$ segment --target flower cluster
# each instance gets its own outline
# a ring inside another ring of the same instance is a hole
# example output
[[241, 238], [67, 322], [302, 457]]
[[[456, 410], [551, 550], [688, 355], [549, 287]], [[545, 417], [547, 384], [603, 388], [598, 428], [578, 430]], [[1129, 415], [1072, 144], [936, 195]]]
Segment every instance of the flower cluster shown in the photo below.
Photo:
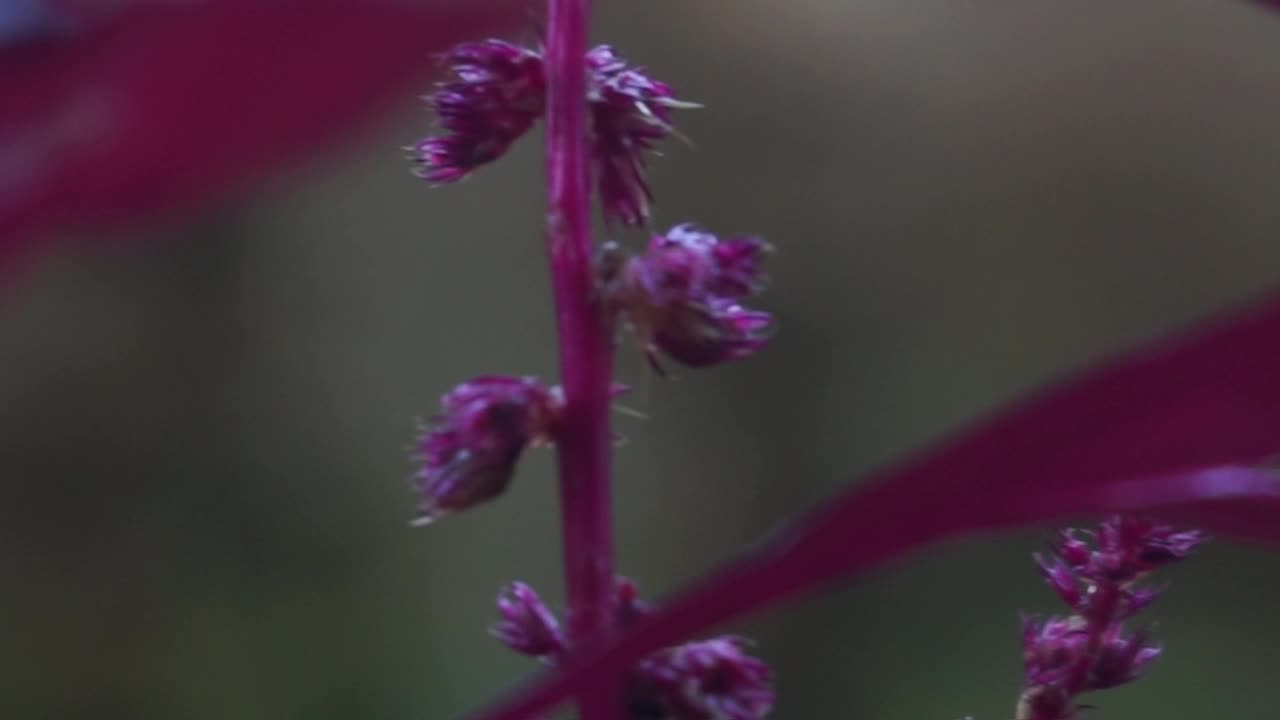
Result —
[[442, 398], [442, 412], [424, 427], [415, 452], [422, 466], [411, 478], [420, 498], [416, 524], [425, 524], [448, 512], [459, 510], [490, 500], [505, 490], [512, 476], [516, 462], [525, 448], [532, 444], [553, 442], [557, 417], [563, 402], [559, 388], [547, 388], [535, 379], [503, 376], [481, 376], [458, 386]]
[[440, 85], [429, 101], [445, 134], [424, 139], [410, 149], [419, 176], [432, 183], [446, 183], [460, 180], [477, 168], [502, 156], [544, 113], [546, 88], [541, 54], [500, 40], [489, 40], [455, 46], [445, 58], [455, 78]]
[[[545, 112], [546, 84], [542, 52], [493, 39], [456, 46], [445, 58], [454, 78], [440, 85], [428, 100], [444, 133], [423, 139], [408, 149], [417, 174], [431, 183], [448, 183], [462, 179], [480, 166], [500, 158]], [[605, 219], [638, 228], [648, 222], [653, 197], [645, 176], [645, 156], [673, 132], [672, 111], [698, 105], [678, 100], [670, 86], [648, 76], [642, 69], [632, 67], [610, 46], [598, 46], [585, 57], [589, 82], [586, 100], [590, 107], [592, 156]]]
[[1205, 538], [1199, 531], [1174, 531], [1171, 527], [1140, 518], [1121, 516], [1108, 519], [1094, 533], [1064, 531], [1053, 545], [1051, 557], [1035, 557], [1045, 580], [1074, 613], [1068, 617], [1023, 618], [1024, 689], [1018, 703], [1017, 720], [1073, 720], [1081, 710], [1075, 699], [1080, 693], [1114, 687], [1138, 679], [1159, 656], [1162, 648], [1150, 642], [1145, 631], [1129, 632], [1123, 622], [1150, 605], [1159, 596], [1159, 590], [1138, 584], [1154, 570], [1187, 557]]
[[[628, 717], [632, 720], [760, 720], [766, 717], [774, 703], [771, 670], [764, 662], [746, 653], [747, 640], [730, 636], [723, 636], [664, 649], [643, 659], [626, 675], [624, 693]], [[499, 621], [492, 627], [492, 634], [511, 650], [555, 665], [571, 652], [554, 614], [530, 587], [522, 583], [514, 583], [498, 596]], [[635, 588], [629, 581], [619, 580], [616, 598], [615, 623], [622, 630], [643, 617], [649, 610], [637, 600]]]
[[653, 196], [645, 177], [645, 156], [673, 132], [672, 110], [683, 108], [694, 108], [698, 105], [678, 100], [670, 86], [647, 76], [642, 70], [631, 66], [609, 46], [600, 46], [587, 53], [590, 84], [588, 92], [592, 123], [592, 148], [604, 217], [636, 228], [647, 223]]
[[600, 265], [607, 312], [625, 319], [640, 340], [651, 365], [661, 373], [662, 369], [657, 357], [659, 351], [690, 367], [710, 366], [746, 357], [765, 345], [772, 321], [768, 313], [746, 309], [738, 302], [761, 291], [768, 283], [761, 264], [772, 248], [756, 237], [719, 238], [691, 224], [673, 226], [666, 234], [653, 236], [644, 254], [624, 259], [616, 248], [607, 252]]

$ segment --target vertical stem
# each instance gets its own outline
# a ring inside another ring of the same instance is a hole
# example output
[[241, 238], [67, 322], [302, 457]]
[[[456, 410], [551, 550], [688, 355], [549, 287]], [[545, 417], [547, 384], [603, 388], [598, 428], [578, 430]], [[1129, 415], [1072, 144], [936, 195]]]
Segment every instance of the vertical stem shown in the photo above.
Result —
[[[547, 238], [554, 291], [561, 374], [565, 395], [564, 421], [557, 438], [564, 560], [568, 601], [568, 627], [571, 640], [580, 647], [610, 631], [614, 582], [610, 476], [612, 441], [609, 413], [613, 358], [612, 338], [596, 302], [593, 275], [594, 247], [591, 228], [585, 56], [587, 52], [590, 0], [549, 0], [546, 58], [548, 93], [546, 120], [546, 167], [549, 208]], [[618, 716], [620, 697], [607, 688], [579, 697], [579, 720], [612, 720]]]

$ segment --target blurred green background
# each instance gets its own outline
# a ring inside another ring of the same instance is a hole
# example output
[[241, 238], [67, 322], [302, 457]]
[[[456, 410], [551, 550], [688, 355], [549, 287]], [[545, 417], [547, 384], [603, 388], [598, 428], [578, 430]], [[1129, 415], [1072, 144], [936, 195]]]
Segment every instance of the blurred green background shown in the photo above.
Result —
[[[533, 452], [500, 503], [413, 531], [406, 454], [414, 417], [433, 412], [440, 392], [478, 372], [554, 375], [552, 321], [541, 237], [540, 148], [535, 138], [464, 185], [430, 191], [410, 176], [399, 148], [427, 130], [431, 117], [409, 96], [396, 116], [291, 176], [209, 213], [126, 234], [89, 234], [26, 269], [0, 306], [0, 716], [49, 719], [451, 719], [534, 669], [485, 636], [497, 588], [518, 577], [561, 599], [552, 454]], [[619, 370], [648, 421], [618, 416], [617, 502], [620, 567], [654, 596], [673, 590], [858, 474], [904, 454], [1053, 376], [1259, 293], [1280, 278], [1280, 137], [1280, 18], [1228, 0], [1024, 1], [669, 0], [600, 3], [596, 33], [707, 108], [682, 118], [693, 147], [672, 143], [653, 165], [660, 227], [694, 219], [719, 232], [760, 232], [779, 248], [765, 305], [781, 318], [775, 344], [750, 362], [661, 382], [626, 352]], [[733, 629], [752, 634], [779, 674], [779, 718], [1009, 719], [1021, 677], [1016, 613], [1057, 609], [1028, 560], [1043, 532], [951, 545]], [[1168, 652], [1147, 681], [1097, 697], [1100, 718], [1275, 718], [1277, 556], [1222, 542], [1170, 573], [1174, 588], [1152, 613]]]

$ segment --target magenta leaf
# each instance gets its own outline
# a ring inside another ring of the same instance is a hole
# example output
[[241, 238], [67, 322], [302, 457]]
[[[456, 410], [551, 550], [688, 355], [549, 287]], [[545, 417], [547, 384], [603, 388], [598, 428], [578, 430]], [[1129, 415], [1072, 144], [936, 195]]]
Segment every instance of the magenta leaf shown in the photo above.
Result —
[[399, 99], [424, 91], [439, 54], [454, 43], [529, 21], [529, 4], [521, 0], [328, 0], [211, 0], [207, 2], [20, 0], [0, 5], [0, 83], [6, 99], [0, 106], [0, 268], [37, 233], [67, 226], [119, 221], [183, 209], [213, 199], [260, 171], [316, 154]]
[[929, 542], [982, 531], [1038, 524], [1074, 516], [1117, 511], [1148, 511], [1225, 536], [1280, 544], [1280, 472], [1260, 466], [1280, 451], [1280, 297], [1278, 293], [1250, 308], [1195, 331], [1139, 349], [1021, 402], [941, 444], [852, 486], [714, 574], [673, 598], [658, 612], [613, 641], [585, 650], [570, 664], [473, 717], [477, 720], [523, 720], [551, 707], [579, 691], [628, 668], [645, 655], [717, 624], [896, 558]]

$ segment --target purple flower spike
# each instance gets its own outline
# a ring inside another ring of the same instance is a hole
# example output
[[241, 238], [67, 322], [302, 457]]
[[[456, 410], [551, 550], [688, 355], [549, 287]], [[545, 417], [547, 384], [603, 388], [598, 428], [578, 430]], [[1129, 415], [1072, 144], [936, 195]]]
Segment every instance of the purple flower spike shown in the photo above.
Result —
[[647, 76], [641, 69], [631, 67], [609, 46], [598, 46], [588, 53], [589, 88], [588, 97], [591, 107], [592, 141], [597, 180], [605, 219], [636, 227], [646, 224], [653, 197], [645, 177], [645, 154], [654, 151], [657, 144], [673, 132], [671, 115], [674, 109], [699, 107], [695, 104], [677, 100], [670, 86]]
[[769, 336], [773, 320], [768, 313], [747, 309], [737, 302], [762, 290], [767, 283], [762, 261], [772, 250], [765, 241], [752, 237], [738, 237], [721, 240], [691, 224], [677, 225], [666, 234], [653, 237], [644, 255], [605, 263], [602, 270], [605, 293], [613, 313], [623, 315], [640, 338], [651, 364], [662, 373], [656, 354], [660, 351], [688, 367], [705, 367], [744, 358], [763, 347]]
[[545, 106], [545, 82], [542, 56], [535, 51], [495, 39], [458, 45], [445, 57], [455, 79], [441, 84], [428, 99], [445, 134], [424, 139], [409, 149], [417, 174], [432, 184], [459, 181], [478, 167], [497, 159], [542, 116]]
[[732, 637], [721, 637], [670, 648], [646, 658], [635, 671], [630, 696], [632, 715], [639, 718], [669, 718], [673, 720], [759, 720], [767, 716], [776, 698], [771, 687], [772, 672], [764, 662], [743, 652], [743, 640]]
[[[1078, 694], [1115, 687], [1139, 679], [1162, 652], [1159, 646], [1147, 642], [1146, 632], [1127, 633], [1123, 622], [1149, 606], [1158, 597], [1160, 590], [1136, 585], [1153, 569], [1184, 558], [1205, 539], [1198, 531], [1175, 532], [1172, 528], [1140, 518], [1117, 516], [1108, 519], [1094, 532], [1063, 531], [1053, 548], [1055, 557], [1050, 560], [1036, 555], [1035, 559], [1050, 586], [1075, 613], [1068, 617], [1052, 617], [1044, 621], [1023, 618], [1024, 689], [1017, 707], [1016, 720], [1071, 720], [1079, 716]], [[1079, 537], [1093, 537], [1092, 545]]]
[[521, 451], [531, 444], [552, 442], [554, 426], [562, 402], [557, 388], [547, 389], [535, 379], [485, 375], [460, 385], [442, 398], [442, 413], [433, 420], [420, 440], [416, 455], [424, 464], [411, 480], [420, 495], [419, 512], [414, 524], [427, 524], [442, 515], [490, 500], [506, 489]]
[[565, 650], [565, 642], [558, 623], [553, 613], [548, 609], [534, 590], [524, 583], [514, 582], [500, 594], [497, 603], [500, 619], [491, 629], [492, 634], [501, 642], [515, 652], [534, 657], [553, 659]]

